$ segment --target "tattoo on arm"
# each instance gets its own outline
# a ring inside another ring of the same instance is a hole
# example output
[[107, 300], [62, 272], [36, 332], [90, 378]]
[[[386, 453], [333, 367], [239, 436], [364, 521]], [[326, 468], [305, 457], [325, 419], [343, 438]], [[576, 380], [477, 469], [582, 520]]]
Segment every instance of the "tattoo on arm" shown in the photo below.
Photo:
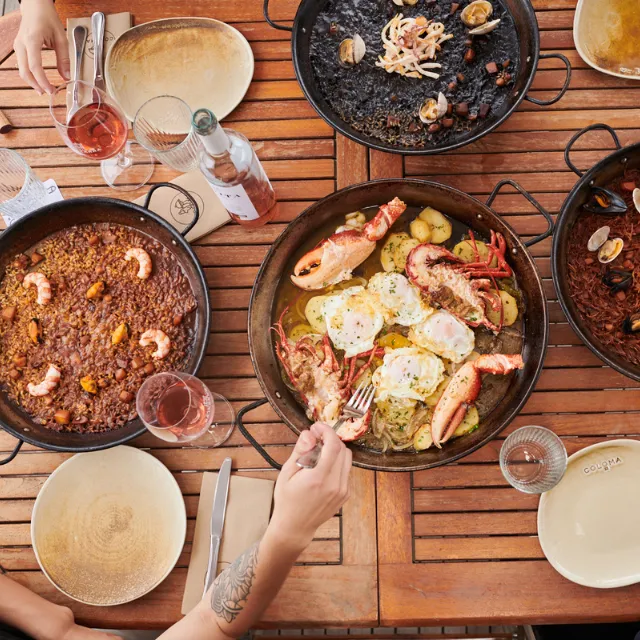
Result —
[[233, 564], [221, 573], [214, 582], [211, 597], [211, 609], [229, 624], [241, 613], [245, 606], [254, 580], [259, 548], [258, 542], [235, 560]]

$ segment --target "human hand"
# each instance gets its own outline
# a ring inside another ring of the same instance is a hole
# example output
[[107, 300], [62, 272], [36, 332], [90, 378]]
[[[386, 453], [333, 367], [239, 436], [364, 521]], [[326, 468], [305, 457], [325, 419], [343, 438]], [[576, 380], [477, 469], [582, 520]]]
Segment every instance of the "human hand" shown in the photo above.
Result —
[[[274, 494], [275, 506], [270, 525], [279, 536], [301, 551], [310, 543], [318, 527], [337, 513], [349, 496], [349, 482], [352, 460], [352, 453], [328, 425], [321, 423], [316, 423], [301, 433], [292, 454], [283, 467], [277, 481]], [[295, 463], [301, 455], [313, 449], [319, 439], [323, 442], [320, 458], [314, 469], [302, 469]]]
[[52, 0], [22, 0], [21, 7], [21, 24], [14, 43], [14, 48], [17, 58], [20, 76], [25, 81], [40, 95], [44, 92], [51, 93], [55, 89], [45, 74], [42, 62], [42, 49], [43, 45], [55, 50], [58, 70], [60, 74], [65, 80], [69, 80], [70, 65], [67, 40], [63, 26], [56, 12]]

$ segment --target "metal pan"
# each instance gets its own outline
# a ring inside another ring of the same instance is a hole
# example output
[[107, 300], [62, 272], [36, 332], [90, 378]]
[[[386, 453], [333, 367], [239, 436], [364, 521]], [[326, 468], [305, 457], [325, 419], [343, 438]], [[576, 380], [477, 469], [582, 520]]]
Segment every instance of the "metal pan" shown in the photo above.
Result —
[[[501, 404], [484, 419], [480, 429], [464, 437], [448, 442], [441, 450], [433, 448], [419, 453], [389, 452], [384, 454], [353, 445], [353, 461], [356, 466], [383, 471], [410, 471], [435, 467], [454, 461], [474, 451], [493, 438], [511, 422], [529, 397], [541, 370], [547, 343], [548, 325], [547, 309], [540, 276], [527, 248], [552, 234], [553, 221], [547, 212], [525, 191], [510, 179], [498, 183], [485, 204], [458, 190], [438, 183], [418, 180], [394, 179], [368, 182], [341, 190], [312, 205], [290, 224], [274, 244], [264, 260], [254, 285], [249, 307], [249, 349], [258, 379], [266, 398], [245, 407], [238, 414], [238, 428], [273, 467], [280, 467], [245, 429], [242, 418], [247, 412], [268, 401], [279, 416], [297, 434], [310, 425], [303, 409], [284, 382], [271, 339], [265, 339], [274, 314], [278, 285], [281, 278], [288, 278], [291, 259], [306, 240], [331, 220], [344, 220], [345, 213], [387, 202], [397, 195], [410, 206], [432, 206], [458, 220], [482, 235], [488, 235], [491, 229], [504, 234], [508, 246], [509, 260], [515, 272], [525, 300], [523, 359], [526, 367], [515, 374]], [[491, 209], [491, 204], [500, 190], [508, 184], [515, 188], [536, 207], [548, 222], [548, 228], [543, 234], [526, 242], [522, 241], [508, 223]]]
[[[584, 128], [572, 137], [565, 150], [565, 161], [569, 168], [577, 174], [580, 178], [565, 200], [558, 218], [552, 248], [552, 274], [559, 302], [564, 313], [573, 329], [593, 353], [611, 367], [633, 380], [640, 381], [640, 366], [633, 364], [606, 348], [592, 333], [586, 325], [581, 314], [572, 299], [567, 278], [567, 254], [568, 240], [574, 225], [582, 210], [583, 205], [590, 199], [592, 186], [606, 186], [628, 169], [640, 168], [640, 142], [623, 148], [615, 131], [606, 124], [598, 123]], [[575, 143], [585, 134], [594, 130], [605, 130], [611, 134], [616, 150], [585, 172], [577, 168], [571, 160], [570, 153]]]
[[[267, 22], [276, 29], [292, 31], [292, 55], [297, 79], [307, 99], [322, 118], [337, 131], [357, 142], [380, 151], [420, 155], [436, 154], [458, 148], [476, 141], [497, 127], [508, 118], [524, 99], [541, 106], [551, 105], [560, 100], [568, 88], [571, 76], [571, 64], [565, 56], [558, 53], [540, 54], [539, 30], [534, 10], [530, 2], [519, 0], [501, 0], [513, 17], [519, 40], [521, 61], [510, 95], [500, 110], [481, 121], [470, 132], [461, 133], [444, 143], [440, 143], [424, 148], [394, 145], [366, 135], [355, 129], [341, 118], [324, 98], [315, 79], [310, 59], [310, 43], [313, 27], [319, 14], [329, 0], [301, 0], [292, 27], [276, 23], [269, 16], [269, 0], [264, 0], [264, 15]], [[563, 85], [556, 96], [548, 100], [541, 100], [527, 96], [540, 60], [551, 58], [560, 59], [566, 67], [566, 77]], [[341, 2], [350, 2], [350, 0], [337, 0]]]
[[[199, 206], [186, 190], [174, 184], [160, 183], [150, 188], [143, 206], [113, 198], [95, 197], [78, 198], [47, 205], [21, 219], [0, 235], [0, 279], [4, 274], [7, 264], [17, 255], [53, 233], [78, 224], [91, 223], [115, 223], [139, 230], [151, 236], [174, 252], [191, 285], [196, 299], [201, 301], [196, 310], [195, 338], [186, 371], [192, 374], [196, 373], [205, 354], [210, 325], [210, 309], [208, 289], [204, 273], [193, 250], [183, 237], [193, 228], [199, 217]], [[13, 452], [0, 463], [7, 464], [15, 457], [24, 442], [49, 450], [73, 452], [95, 451], [123, 444], [145, 432], [145, 427], [139, 419], [130, 421], [123, 428], [97, 433], [74, 433], [53, 431], [34, 422], [28, 414], [8, 399], [6, 392], [0, 390], [0, 427], [20, 440]], [[179, 191], [190, 200], [194, 208], [194, 219], [180, 234], [163, 219], [147, 208], [153, 194], [159, 187], [168, 187]]]

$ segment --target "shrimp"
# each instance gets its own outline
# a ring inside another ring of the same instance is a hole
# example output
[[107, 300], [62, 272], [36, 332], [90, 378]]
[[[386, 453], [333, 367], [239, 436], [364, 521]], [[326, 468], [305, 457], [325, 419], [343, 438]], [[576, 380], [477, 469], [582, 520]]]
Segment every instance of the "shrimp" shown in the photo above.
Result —
[[36, 385], [30, 382], [27, 386], [28, 392], [33, 396], [39, 397], [47, 395], [56, 388], [61, 377], [61, 373], [54, 365], [50, 365], [46, 373], [43, 381]]
[[171, 342], [168, 336], [162, 331], [158, 329], [151, 329], [144, 332], [141, 337], [139, 343], [143, 348], [155, 342], [157, 346], [157, 350], [150, 355], [155, 358], [161, 359], [167, 356], [170, 350]]
[[23, 281], [23, 285], [26, 289], [33, 285], [37, 288], [37, 303], [44, 306], [50, 302], [52, 295], [50, 282], [45, 275], [39, 272], [31, 272], [26, 275]]
[[137, 247], [128, 249], [125, 255], [125, 260], [129, 261], [135, 258], [139, 263], [139, 269], [137, 275], [140, 279], [147, 279], [151, 275], [152, 267], [152, 262], [148, 253], [144, 249]]

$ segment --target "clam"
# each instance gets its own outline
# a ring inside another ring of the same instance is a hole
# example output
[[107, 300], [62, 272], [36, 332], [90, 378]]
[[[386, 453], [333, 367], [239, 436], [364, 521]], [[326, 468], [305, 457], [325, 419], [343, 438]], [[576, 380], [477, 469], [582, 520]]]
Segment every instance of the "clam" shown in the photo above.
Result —
[[358, 34], [354, 34], [353, 38], [348, 38], [342, 41], [339, 46], [339, 57], [342, 64], [346, 66], [353, 66], [359, 63], [366, 53], [366, 46], [363, 39]]
[[631, 271], [616, 269], [609, 269], [602, 277], [602, 281], [605, 286], [609, 287], [612, 293], [616, 293], [620, 291], [625, 291], [629, 289], [633, 283], [633, 272]]
[[610, 231], [610, 226], [603, 226], [596, 230], [589, 239], [587, 247], [589, 251], [597, 251], [608, 239]]
[[636, 187], [633, 191], [633, 202], [637, 211], [640, 212], [640, 189]]
[[606, 241], [600, 248], [598, 254], [598, 258], [601, 263], [608, 263], [613, 261], [622, 251], [624, 244], [623, 240], [620, 238], [615, 238]]
[[443, 93], [439, 92], [437, 99], [430, 98], [425, 101], [420, 108], [419, 115], [421, 121], [426, 124], [431, 124], [446, 114], [448, 106], [447, 100]]
[[640, 331], [640, 314], [636, 313], [631, 315], [626, 318], [623, 324], [623, 329], [627, 334], [635, 333]]
[[591, 200], [584, 205], [585, 210], [596, 214], [613, 216], [625, 214], [628, 208], [627, 205], [622, 197], [613, 191], [599, 187], [592, 187]]
[[472, 30], [486, 23], [493, 13], [493, 8], [491, 2], [484, 0], [475, 0], [463, 9], [460, 16], [463, 23]]
[[417, 4], [418, 0], [393, 0], [393, 3], [398, 6], [402, 7], [403, 6], [413, 6]]
[[493, 31], [497, 27], [500, 22], [500, 18], [495, 20], [486, 22], [478, 27], [474, 28], [469, 31], [469, 35], [475, 36], [476, 35], [484, 35], [489, 33]]

